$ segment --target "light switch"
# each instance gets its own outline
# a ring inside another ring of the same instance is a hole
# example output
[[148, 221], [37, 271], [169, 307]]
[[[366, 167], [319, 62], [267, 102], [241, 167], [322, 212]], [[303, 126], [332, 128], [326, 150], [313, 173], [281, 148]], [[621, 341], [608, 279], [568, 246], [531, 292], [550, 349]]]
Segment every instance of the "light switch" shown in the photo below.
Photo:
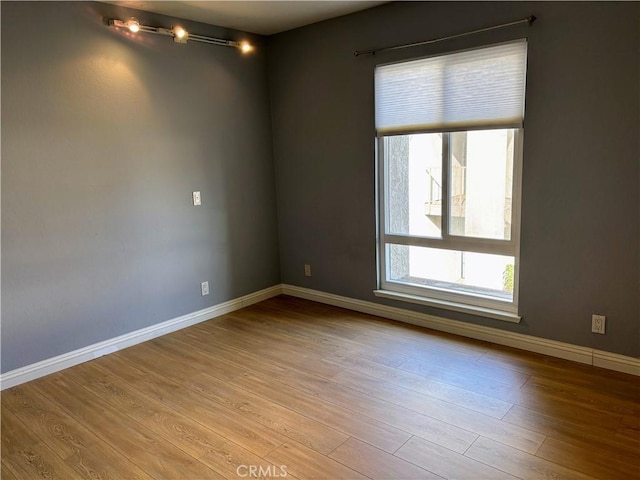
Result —
[[196, 206], [200, 206], [201, 204], [201, 195], [200, 191], [194, 191], [193, 194], [193, 205]]

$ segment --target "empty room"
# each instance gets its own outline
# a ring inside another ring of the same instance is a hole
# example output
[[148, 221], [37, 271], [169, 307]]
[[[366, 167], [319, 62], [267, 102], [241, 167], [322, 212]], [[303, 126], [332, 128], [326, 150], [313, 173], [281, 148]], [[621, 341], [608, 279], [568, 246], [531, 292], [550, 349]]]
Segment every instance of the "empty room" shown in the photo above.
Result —
[[594, 480], [640, 479], [640, 2], [472, 2], [292, 1], [1, 1], [1, 479], [145, 479]]

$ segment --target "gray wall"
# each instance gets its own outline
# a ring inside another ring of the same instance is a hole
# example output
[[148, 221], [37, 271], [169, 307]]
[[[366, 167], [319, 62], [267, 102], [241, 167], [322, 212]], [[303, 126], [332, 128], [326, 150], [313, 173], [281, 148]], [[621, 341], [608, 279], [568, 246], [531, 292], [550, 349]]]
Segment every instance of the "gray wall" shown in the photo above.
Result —
[[[633, 356], [640, 356], [639, 200], [639, 111], [640, 7], [639, 3], [471, 2], [397, 2], [271, 37], [269, 43], [269, 72], [276, 165], [282, 282], [365, 300], [405, 307], [438, 315]], [[374, 175], [373, 68], [378, 63], [505, 41], [526, 36], [530, 39], [524, 156], [520, 299], [522, 322], [518, 325], [376, 299], [371, 292], [376, 288]], [[354, 59], [353, 51], [429, 39], [523, 18], [532, 13], [540, 19], [532, 27], [520, 26], [420, 48]], [[607, 314], [607, 335], [601, 336], [590, 333], [591, 313]], [[312, 264], [313, 278], [303, 277], [304, 263]]]
[[[125, 10], [111, 5], [80, 2], [2, 2], [2, 373], [274, 285], [280, 282], [273, 162], [264, 38], [252, 37], [259, 47], [252, 56], [244, 56], [234, 49], [201, 44], [177, 45], [169, 38], [146, 35], [133, 39], [103, 25], [101, 15], [127, 17], [134, 14], [144, 23], [172, 26], [171, 18]], [[236, 39], [246, 38], [238, 32], [187, 22], [180, 22], [196, 33]], [[191, 207], [191, 191], [202, 191], [203, 207]], [[200, 296], [200, 281], [209, 280], [212, 294]]]
[[[260, 46], [250, 58], [234, 50], [199, 44], [177, 45], [167, 38], [148, 36], [132, 39], [102, 25], [101, 16], [137, 16], [145, 23], [171, 26], [172, 19], [104, 4], [2, 1], [2, 373], [282, 282], [625, 354], [640, 356], [639, 199], [639, 3], [394, 3], [269, 38], [269, 71], [263, 37], [250, 38]], [[514, 325], [377, 299], [371, 294], [376, 285], [375, 256], [373, 74], [374, 64], [526, 36], [530, 41], [524, 164], [521, 296], [522, 324]], [[354, 50], [432, 38], [533, 14], [540, 18], [533, 28], [519, 27], [424, 48], [373, 57], [353, 58]], [[190, 22], [179, 22], [197, 33], [240, 39], [242, 33]], [[589, 333], [592, 312], [608, 315], [607, 336]], [[191, 207], [191, 191], [202, 190], [203, 207]], [[200, 297], [199, 283], [210, 280], [211, 296]], [[303, 277], [303, 263], [313, 264], [313, 278]], [[277, 159], [275, 189], [273, 151]]]

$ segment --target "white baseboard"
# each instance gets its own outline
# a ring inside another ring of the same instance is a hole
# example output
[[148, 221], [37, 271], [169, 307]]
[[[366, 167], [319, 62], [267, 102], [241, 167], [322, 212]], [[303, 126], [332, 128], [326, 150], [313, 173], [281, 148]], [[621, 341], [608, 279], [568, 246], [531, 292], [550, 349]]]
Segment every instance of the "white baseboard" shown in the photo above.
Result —
[[0, 376], [0, 391], [79, 364], [158, 337], [190, 326], [231, 312], [278, 295], [282, 293], [281, 284], [272, 287], [176, 318], [85, 347], [48, 359], [10, 371]]
[[599, 367], [611, 370], [627, 373], [638, 376], [640, 376], [640, 359], [593, 349], [593, 365]]
[[282, 286], [283, 285], [279, 284], [274, 286], [246, 295], [240, 298], [242, 304], [242, 308], [267, 300], [278, 295], [282, 294]]
[[282, 293], [284, 294], [395, 320], [467, 337], [569, 360], [635, 375], [640, 376], [640, 359], [597, 350], [589, 348], [556, 341], [453, 320], [360, 300], [295, 286], [282, 284]]
[[0, 375], [0, 391], [79, 364], [190, 326], [237, 310], [282, 294], [293, 296], [416, 325], [463, 336], [592, 365], [603, 368], [640, 376], [640, 359], [616, 354], [561, 342], [466, 323], [402, 309], [290, 285], [283, 284], [275, 286], [198, 311], [51, 358]]

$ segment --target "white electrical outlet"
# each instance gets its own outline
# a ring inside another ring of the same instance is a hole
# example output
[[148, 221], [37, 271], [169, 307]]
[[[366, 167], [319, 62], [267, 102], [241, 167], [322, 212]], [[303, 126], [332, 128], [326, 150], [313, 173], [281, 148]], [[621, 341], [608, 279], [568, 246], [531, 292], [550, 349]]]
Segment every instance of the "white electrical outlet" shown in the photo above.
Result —
[[209, 285], [208, 281], [206, 281], [201, 283], [201, 295], [204, 296], [205, 296], [209, 294]]
[[192, 195], [193, 195], [193, 205], [196, 206], [200, 206], [201, 204], [201, 195], [200, 191], [194, 191]]
[[305, 264], [304, 267], [304, 275], [307, 277], [311, 277], [311, 267], [309, 264]]
[[592, 333], [605, 334], [605, 325], [606, 317], [602, 315], [593, 314], [592, 317]]

